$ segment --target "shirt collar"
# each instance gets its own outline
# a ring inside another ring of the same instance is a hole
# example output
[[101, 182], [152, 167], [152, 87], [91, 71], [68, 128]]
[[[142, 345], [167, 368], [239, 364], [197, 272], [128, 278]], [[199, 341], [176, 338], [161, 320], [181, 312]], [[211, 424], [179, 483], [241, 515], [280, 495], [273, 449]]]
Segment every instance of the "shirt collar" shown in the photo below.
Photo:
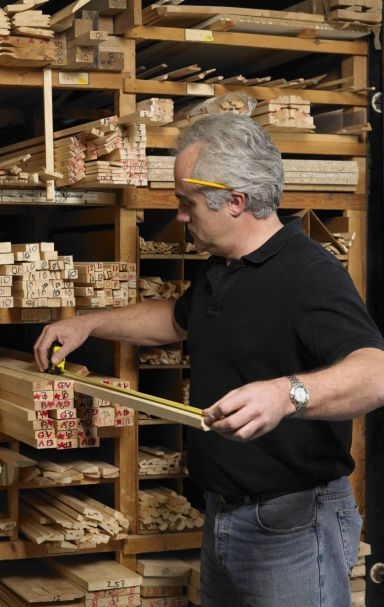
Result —
[[277, 232], [260, 247], [254, 251], [242, 257], [244, 259], [255, 264], [261, 264], [269, 258], [277, 254], [287, 241], [296, 236], [305, 233], [300, 218], [296, 216], [282, 217], [280, 220], [284, 226]]

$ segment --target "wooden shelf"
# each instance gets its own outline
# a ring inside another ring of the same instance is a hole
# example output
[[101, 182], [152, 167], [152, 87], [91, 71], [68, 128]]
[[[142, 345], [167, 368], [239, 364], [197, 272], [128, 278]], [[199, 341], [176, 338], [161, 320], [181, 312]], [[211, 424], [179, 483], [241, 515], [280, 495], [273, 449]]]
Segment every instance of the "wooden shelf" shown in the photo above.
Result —
[[63, 551], [53, 552], [48, 552], [48, 543], [44, 543], [39, 545], [29, 541], [20, 539], [21, 540], [9, 541], [0, 541], [0, 560], [11, 560], [29, 558], [38, 558], [65, 555], [73, 555], [104, 552], [112, 552], [122, 549], [124, 540], [113, 540], [105, 544], [99, 544], [97, 547], [86, 550]]
[[[122, 76], [120, 72], [99, 72], [95, 71], [87, 72], [88, 76], [88, 84], [61, 84], [59, 81], [59, 74], [64, 70], [52, 69], [52, 86], [57, 89], [80, 90], [114, 90], [119, 91], [121, 87]], [[1, 87], [26, 87], [43, 88], [43, 70], [40, 68], [10, 68], [0, 67], [0, 79]]]
[[[325, 192], [289, 191], [283, 193], [281, 201], [281, 208], [302, 209], [347, 210], [363, 211], [366, 210], [366, 196], [362, 194], [335, 192]], [[151, 190], [144, 188], [129, 188], [125, 190], [122, 205], [128, 209], [177, 209], [179, 203], [172, 190], [155, 189]]]
[[367, 99], [364, 95], [351, 92], [340, 92], [311, 89], [301, 89], [260, 86], [247, 86], [198, 83], [133, 79], [125, 79], [123, 82], [124, 93], [176, 96], [185, 96], [192, 95], [198, 97], [220, 96], [232, 92], [244, 93], [253, 97], [258, 100], [266, 100], [273, 99], [281, 95], [295, 94], [315, 104], [337, 105], [350, 106], [360, 106], [365, 107], [367, 104]]
[[188, 29], [173, 27], [165, 27], [136, 25], [126, 30], [124, 37], [139, 41], [154, 41], [191, 43], [198, 44], [221, 45], [239, 47], [251, 47], [255, 49], [261, 49], [295, 51], [305, 53], [319, 53], [344, 55], [367, 56], [368, 52], [368, 42], [357, 40], [333, 40], [317, 38], [304, 38], [296, 36], [253, 34], [192, 29]]
[[91, 485], [95, 485], [110, 484], [118, 481], [118, 477], [113, 479], [84, 479], [80, 481], [76, 481], [69, 483], [57, 483], [54, 481], [47, 483], [41, 484], [32, 479], [30, 482], [22, 483], [17, 483], [10, 486], [1, 486], [0, 490], [9, 489], [10, 487], [18, 489], [16, 490], [36, 489], [55, 488], [70, 487]]
[[[0, 324], [10, 324], [45, 323], [60, 319], [72, 317], [76, 315], [76, 308], [9, 308], [7, 309], [0, 309]], [[41, 312], [40, 318], [38, 318], [38, 313]], [[35, 311], [37, 314], [33, 315]], [[55, 313], [56, 310], [57, 316]]]
[[179, 532], [160, 534], [152, 534], [132, 535], [125, 542], [123, 548], [124, 555], [148, 552], [160, 552], [172, 550], [176, 550], [197, 548], [201, 548], [202, 538], [202, 531], [191, 531], [187, 532]]
[[[358, 135], [346, 135], [290, 132], [270, 131], [269, 134], [272, 140], [279, 149], [281, 153], [285, 154], [327, 156], [366, 156], [367, 150], [366, 144], [360, 141]], [[163, 126], [160, 131], [158, 127], [148, 127], [147, 132], [147, 146], [160, 149], [168, 149], [175, 146], [179, 135], [179, 129], [174, 127], [169, 127]], [[125, 188], [124, 193], [132, 190], [134, 188]], [[156, 190], [149, 189], [150, 194]]]

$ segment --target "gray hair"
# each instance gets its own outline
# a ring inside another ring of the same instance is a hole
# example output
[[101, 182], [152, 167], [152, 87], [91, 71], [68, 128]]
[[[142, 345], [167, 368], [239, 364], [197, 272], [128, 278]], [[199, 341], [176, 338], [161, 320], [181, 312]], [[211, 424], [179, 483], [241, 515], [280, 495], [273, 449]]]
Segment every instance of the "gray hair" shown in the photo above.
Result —
[[[272, 142], [265, 130], [247, 116], [228, 112], [202, 118], [184, 130], [179, 139], [177, 147], [178, 155], [194, 142], [202, 144], [192, 177], [196, 179], [215, 182], [227, 185], [233, 190], [244, 193], [246, 197], [246, 210], [258, 218], [266, 217], [275, 211], [279, 206], [284, 180], [283, 166], [280, 152]], [[229, 191], [200, 186], [195, 186], [205, 195], [209, 209], [218, 210], [230, 197]]]

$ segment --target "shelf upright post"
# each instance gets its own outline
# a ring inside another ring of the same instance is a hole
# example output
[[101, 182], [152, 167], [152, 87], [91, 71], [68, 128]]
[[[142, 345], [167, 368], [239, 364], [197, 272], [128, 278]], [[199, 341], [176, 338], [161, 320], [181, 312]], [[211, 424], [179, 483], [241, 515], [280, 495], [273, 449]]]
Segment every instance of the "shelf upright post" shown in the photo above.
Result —
[[[137, 461], [138, 441], [137, 416], [135, 412], [133, 425], [123, 428], [121, 436], [115, 443], [115, 463], [120, 469], [120, 474], [115, 486], [115, 507], [129, 517], [131, 531], [137, 534], [138, 484], [138, 466]], [[122, 208], [120, 199], [115, 208], [115, 259], [135, 263], [137, 258], [136, 212]], [[136, 347], [120, 342], [116, 342], [115, 347], [115, 368], [117, 376], [129, 380], [132, 388], [136, 388]], [[125, 94], [122, 89], [124, 84], [122, 79], [120, 88], [115, 95], [115, 111], [119, 116], [130, 113], [135, 111], [136, 101], [135, 95]], [[128, 71], [135, 74], [135, 41], [124, 40], [125, 56], [124, 72]], [[134, 570], [136, 561], [134, 556], [124, 557], [122, 552], [117, 555], [118, 560]]]
[[[45, 156], [46, 170], [51, 173], [54, 172], [54, 154], [53, 131], [53, 115], [52, 92], [52, 72], [51, 68], [43, 68], [43, 87], [44, 109], [44, 123], [45, 145]], [[47, 202], [54, 202], [55, 198], [55, 185], [54, 180], [47, 180], [46, 185], [46, 194]]]

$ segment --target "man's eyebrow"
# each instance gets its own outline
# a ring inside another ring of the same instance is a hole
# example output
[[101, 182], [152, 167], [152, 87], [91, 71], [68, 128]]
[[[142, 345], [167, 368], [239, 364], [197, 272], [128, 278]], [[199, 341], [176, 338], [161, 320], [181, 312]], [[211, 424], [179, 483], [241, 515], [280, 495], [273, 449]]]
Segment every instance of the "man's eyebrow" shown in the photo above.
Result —
[[175, 192], [175, 197], [179, 199], [180, 201], [184, 201], [193, 202], [191, 198], [186, 195], [181, 193]]

